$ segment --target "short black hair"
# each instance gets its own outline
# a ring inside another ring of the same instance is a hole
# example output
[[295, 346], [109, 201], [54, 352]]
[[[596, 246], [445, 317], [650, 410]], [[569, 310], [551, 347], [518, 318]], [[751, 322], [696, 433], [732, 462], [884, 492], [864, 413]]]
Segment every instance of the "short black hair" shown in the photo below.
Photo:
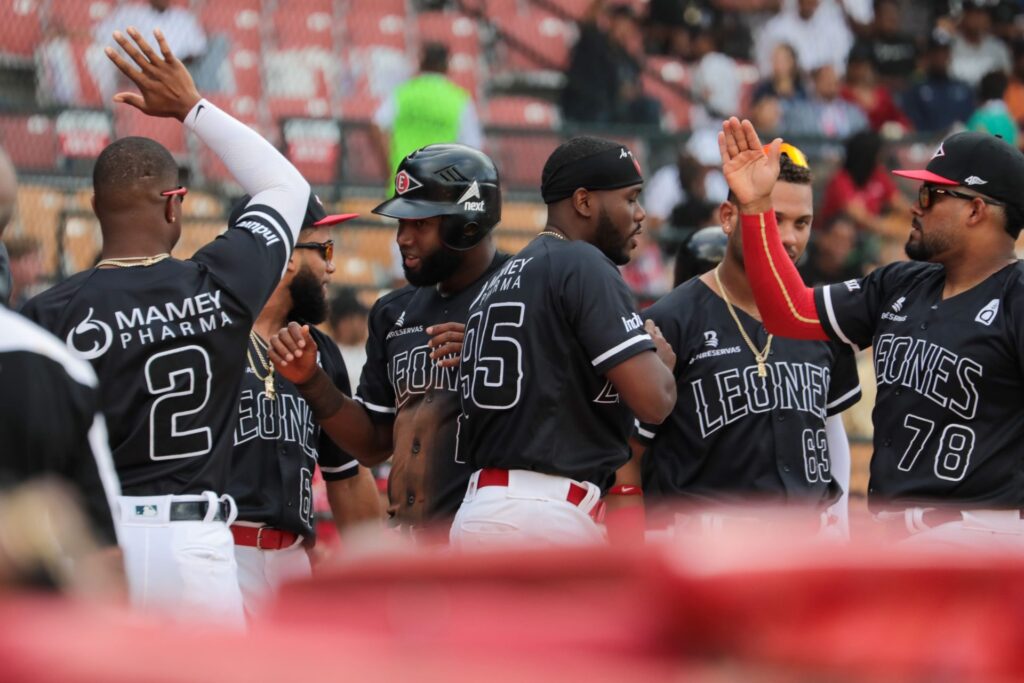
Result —
[[1009, 84], [1009, 80], [1006, 74], [1000, 70], [994, 70], [984, 75], [978, 87], [979, 99], [980, 102], [1002, 99]]
[[161, 144], [151, 139], [143, 137], [127, 137], [116, 140], [106, 147], [98, 157], [93, 170], [93, 188], [98, 200], [114, 195], [131, 187], [139, 180], [169, 176], [177, 177], [178, 167], [171, 153]]
[[563, 167], [578, 160], [612, 149], [621, 148], [621, 143], [606, 139], [588, 136], [576, 136], [558, 146], [551, 154], [546, 161], [542, 171], [541, 186], [546, 186], [550, 178]]
[[352, 315], [360, 315], [364, 316], [368, 314], [369, 310], [365, 305], [360, 302], [354, 289], [346, 287], [340, 287], [330, 301], [329, 308], [329, 323], [332, 328], [345, 318]]
[[428, 42], [423, 45], [420, 67], [422, 71], [426, 71], [440, 73], [444, 73], [448, 70], [449, 53], [446, 45], [439, 42]]

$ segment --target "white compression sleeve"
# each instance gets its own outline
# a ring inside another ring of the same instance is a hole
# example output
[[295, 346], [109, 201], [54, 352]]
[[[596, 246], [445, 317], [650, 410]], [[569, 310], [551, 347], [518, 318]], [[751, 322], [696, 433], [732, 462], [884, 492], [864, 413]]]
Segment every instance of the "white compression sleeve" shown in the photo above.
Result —
[[842, 488], [842, 496], [827, 510], [839, 519], [839, 527], [844, 538], [849, 538], [849, 490], [851, 475], [851, 457], [848, 438], [840, 415], [834, 415], [826, 418], [825, 424], [828, 447], [831, 463], [831, 472], [834, 479]]
[[309, 197], [310, 186], [295, 167], [276, 149], [259, 134], [221, 110], [205, 99], [201, 99], [185, 118], [184, 124], [190, 130], [219, 157], [247, 194], [252, 196], [252, 204], [268, 205], [281, 214], [290, 229], [293, 243], [301, 228]]

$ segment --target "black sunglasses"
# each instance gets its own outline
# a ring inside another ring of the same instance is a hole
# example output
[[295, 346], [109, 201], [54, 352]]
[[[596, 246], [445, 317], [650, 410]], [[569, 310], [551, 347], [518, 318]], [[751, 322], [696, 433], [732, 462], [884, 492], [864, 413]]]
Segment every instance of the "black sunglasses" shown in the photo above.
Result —
[[334, 244], [332, 238], [321, 243], [319, 242], [310, 242], [296, 243], [293, 248], [300, 249], [318, 249], [326, 262], [333, 262]]
[[934, 203], [936, 194], [944, 194], [953, 197], [970, 201], [977, 199], [981, 199], [984, 203], [997, 206], [1005, 206], [1005, 203], [979, 195], [973, 195], [931, 185], [922, 185], [919, 190], [918, 202], [921, 209], [929, 209]]

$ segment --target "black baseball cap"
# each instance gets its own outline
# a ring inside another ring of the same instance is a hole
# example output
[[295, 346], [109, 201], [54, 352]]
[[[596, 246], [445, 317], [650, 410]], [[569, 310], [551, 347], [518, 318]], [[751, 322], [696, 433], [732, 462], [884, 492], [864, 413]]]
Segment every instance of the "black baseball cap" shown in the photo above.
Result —
[[1024, 154], [1001, 138], [987, 133], [977, 132], [961, 132], [948, 137], [942, 142], [925, 168], [921, 170], [893, 170], [895, 175], [938, 185], [967, 187], [981, 194], [1004, 203], [1024, 213]]
[[[354, 213], [328, 214], [320, 198], [311, 192], [302, 225], [303, 228], [330, 226], [356, 218], [360, 215]], [[251, 195], [244, 195], [235, 205], [229, 217], [229, 224], [234, 224], [252, 199]]]

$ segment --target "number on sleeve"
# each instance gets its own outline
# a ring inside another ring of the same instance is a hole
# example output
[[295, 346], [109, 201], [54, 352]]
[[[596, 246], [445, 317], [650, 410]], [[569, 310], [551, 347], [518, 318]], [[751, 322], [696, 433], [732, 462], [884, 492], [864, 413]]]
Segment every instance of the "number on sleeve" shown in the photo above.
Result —
[[200, 456], [208, 454], [212, 447], [212, 433], [209, 427], [185, 428], [187, 416], [198, 414], [206, 405], [210, 396], [212, 374], [209, 357], [205, 349], [194, 345], [184, 347], [155, 354], [146, 362], [145, 371], [148, 392], [157, 398], [150, 409], [150, 456], [152, 460], [165, 460]]

